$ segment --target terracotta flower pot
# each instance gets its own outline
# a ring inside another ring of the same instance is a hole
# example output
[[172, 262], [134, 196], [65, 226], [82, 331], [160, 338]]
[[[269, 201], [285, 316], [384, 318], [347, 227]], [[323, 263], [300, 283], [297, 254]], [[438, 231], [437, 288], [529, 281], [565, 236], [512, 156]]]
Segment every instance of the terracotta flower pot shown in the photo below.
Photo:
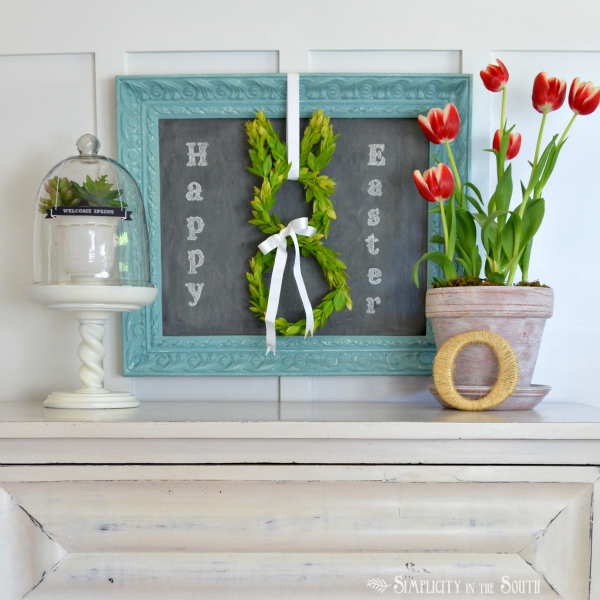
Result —
[[[553, 290], [548, 288], [487, 286], [471, 287], [441, 288], [429, 290], [426, 297], [426, 316], [431, 319], [437, 348], [441, 347], [449, 338], [464, 332], [480, 330], [492, 331], [500, 335], [510, 343], [518, 358], [520, 374], [516, 394], [531, 396], [531, 382], [546, 320], [553, 315]], [[467, 396], [461, 389], [467, 392], [469, 386], [491, 387], [497, 379], [498, 367], [495, 355], [489, 347], [481, 345], [473, 345], [464, 349], [457, 359], [454, 374], [454, 381], [458, 391]], [[512, 408], [528, 408], [535, 404], [530, 401], [527, 406], [512, 406]], [[538, 402], [550, 389], [541, 385], [547, 389]]]

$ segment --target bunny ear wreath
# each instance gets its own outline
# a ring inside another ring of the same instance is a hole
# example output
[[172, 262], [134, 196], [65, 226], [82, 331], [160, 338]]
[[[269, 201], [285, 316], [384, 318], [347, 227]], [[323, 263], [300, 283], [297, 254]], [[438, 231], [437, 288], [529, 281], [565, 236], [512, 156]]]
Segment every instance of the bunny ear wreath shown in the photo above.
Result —
[[[301, 140], [299, 182], [305, 187], [306, 203], [313, 202], [313, 214], [309, 224], [318, 231], [311, 237], [300, 236], [297, 240], [303, 257], [314, 255], [320, 266], [331, 290], [313, 310], [314, 326], [322, 328], [333, 311], [340, 312], [345, 307], [352, 310], [352, 304], [347, 283], [346, 265], [337, 257], [341, 255], [322, 243], [321, 239], [328, 236], [331, 220], [337, 218], [329, 196], [334, 193], [335, 182], [331, 178], [318, 174], [329, 162], [335, 148], [335, 138], [329, 118], [320, 110], [313, 114]], [[254, 187], [254, 198], [251, 203], [253, 219], [248, 222], [258, 226], [263, 233], [271, 237], [286, 227], [272, 211], [277, 199], [275, 195], [287, 177], [291, 165], [287, 163], [287, 150], [264, 113], [260, 111], [254, 121], [247, 122], [245, 126], [251, 148], [249, 152], [252, 163], [249, 171], [263, 179], [261, 188]], [[251, 311], [264, 322], [268, 303], [268, 294], [262, 277], [274, 266], [275, 253], [263, 254], [260, 250], [249, 262], [251, 271], [246, 274], [249, 283]], [[279, 316], [275, 321], [275, 327], [282, 335], [291, 336], [305, 332], [306, 318], [292, 324]], [[294, 242], [288, 236], [287, 241], [288, 246]]]

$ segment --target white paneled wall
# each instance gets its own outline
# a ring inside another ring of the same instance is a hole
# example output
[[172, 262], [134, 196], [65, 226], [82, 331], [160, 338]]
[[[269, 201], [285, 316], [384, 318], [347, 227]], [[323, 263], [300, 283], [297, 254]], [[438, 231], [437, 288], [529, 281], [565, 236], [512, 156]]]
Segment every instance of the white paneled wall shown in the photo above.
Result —
[[[359, 0], [305, 0], [302, 5], [271, 0], [208, 2], [204, 0], [147, 0], [79, 2], [72, 0], [3, 0], [0, 23], [0, 260], [0, 359], [3, 387], [0, 400], [42, 399], [50, 390], [74, 388], [78, 363], [75, 352], [78, 339], [75, 323], [68, 315], [48, 312], [25, 301], [24, 288], [32, 281], [32, 223], [36, 190], [45, 173], [57, 162], [74, 151], [74, 141], [85, 131], [99, 134], [106, 154], [116, 154], [114, 76], [124, 74], [215, 73], [297, 71], [306, 72], [419, 72], [474, 73], [472, 180], [483, 189], [489, 188], [490, 160], [480, 149], [488, 147], [499, 118], [499, 96], [492, 96], [482, 86], [477, 72], [495, 57], [503, 58], [511, 72], [508, 118], [523, 135], [523, 149], [514, 166], [518, 177], [527, 177], [526, 159], [532, 157], [539, 117], [529, 104], [533, 77], [542, 70], [570, 81], [575, 76], [600, 83], [600, 2], [582, 0], [576, 10], [566, 10], [563, 1], [503, 2], [501, 25], [494, 20], [499, 4], [488, 1], [423, 2], [388, 0], [368, 4]], [[574, 400], [600, 405], [600, 399], [589, 393], [600, 357], [599, 327], [596, 311], [600, 282], [595, 272], [596, 238], [600, 229], [600, 207], [594, 153], [600, 133], [600, 113], [576, 121], [547, 191], [547, 217], [534, 245], [531, 274], [555, 288], [556, 296], [555, 316], [548, 324], [534, 381], [554, 386], [549, 400]], [[133, 389], [141, 400], [198, 399], [363, 399], [429, 401], [425, 378], [188, 378], [123, 378], [120, 374], [120, 332], [116, 318], [107, 330], [106, 384], [114, 389]], [[548, 132], [561, 131], [571, 114], [567, 107], [548, 118]]]
[[205, 74], [236, 73], [277, 73], [279, 69], [279, 55], [277, 51], [244, 51], [221, 51], [217, 52], [205, 51], [195, 52], [139, 52], [125, 53], [125, 75], [188, 74], [201, 73]]
[[78, 132], [95, 132], [94, 55], [89, 54], [73, 54], [0, 56], [0, 113], [1, 117], [0, 170], [0, 204], [1, 208], [0, 261], [0, 361], [2, 377], [3, 400], [45, 397], [48, 390], [63, 386], [76, 387], [78, 363], [76, 351], [79, 340], [76, 321], [69, 314], [50, 314], [40, 307], [29, 304], [24, 297], [25, 288], [32, 283], [32, 227], [38, 188], [42, 179], [55, 164], [75, 151], [74, 142]]
[[311, 72], [334, 73], [349, 73], [353, 72], [376, 73], [461, 73], [461, 51], [439, 51], [381, 50], [333, 50], [319, 51], [310, 51], [309, 58], [309, 68]]

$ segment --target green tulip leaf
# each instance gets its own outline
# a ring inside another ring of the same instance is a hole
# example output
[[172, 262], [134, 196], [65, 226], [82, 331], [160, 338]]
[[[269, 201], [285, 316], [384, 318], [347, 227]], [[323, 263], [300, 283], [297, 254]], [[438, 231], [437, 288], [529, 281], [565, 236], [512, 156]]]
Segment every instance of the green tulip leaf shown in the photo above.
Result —
[[496, 272], [491, 272], [490, 270], [490, 272], [486, 274], [487, 279], [494, 283], [501, 284], [505, 283], [506, 277], [506, 273]]
[[519, 261], [519, 266], [521, 270], [522, 274], [522, 278], [524, 281], [528, 281], [528, 273], [531, 253], [533, 240], [532, 238], [527, 244], [523, 252]]
[[481, 232], [482, 236], [484, 235], [487, 230], [496, 220], [500, 216], [508, 214], [509, 210], [496, 210], [490, 215], [484, 218], [481, 218], [481, 215], [473, 215], [478, 222], [481, 228]]
[[468, 239], [468, 247], [470, 247], [476, 243], [477, 233], [473, 215], [466, 210], [458, 207], [456, 209], [457, 225], [457, 235], [462, 244]]
[[450, 260], [444, 253], [437, 251], [425, 253], [414, 266], [413, 271], [413, 279], [417, 287], [419, 286], [418, 277], [418, 266], [423, 261], [431, 261], [438, 265], [442, 270], [445, 276], [446, 280], [455, 279], [457, 278], [456, 270], [453, 264]]
[[471, 260], [473, 277], [474, 276], [478, 277], [481, 273], [482, 261], [481, 257], [479, 253], [479, 248], [475, 244], [471, 250]]
[[543, 173], [550, 154], [555, 147], [555, 143], [558, 136], [555, 135], [546, 147], [535, 168], [531, 179], [532, 183], [532, 189], [539, 183]]
[[430, 240], [430, 243], [443, 245], [445, 244], [445, 240], [443, 236], [439, 235], [433, 235]]
[[465, 193], [465, 197], [472, 206], [476, 209], [478, 213], [484, 215], [486, 214], [481, 206], [477, 200], [471, 196]]
[[515, 210], [511, 215], [502, 232], [501, 239], [501, 245], [504, 252], [508, 259], [512, 259], [515, 253], [515, 240], [521, 237], [522, 233], [522, 221], [517, 212]]
[[504, 225], [505, 219], [501, 216], [506, 214], [509, 208], [513, 190], [512, 175], [512, 165], [509, 165], [506, 170], [498, 182], [494, 196], [496, 210], [493, 212], [504, 211], [498, 215], [498, 222], [501, 227]]
[[539, 229], [543, 220], [545, 212], [545, 202], [543, 198], [539, 198], [529, 202], [524, 212], [522, 220], [522, 236], [519, 250], [523, 250], [527, 244], [531, 241]]
[[553, 171], [557, 161], [560, 152], [566, 141], [566, 139], [557, 146], [554, 146], [550, 152], [548, 159], [539, 183], [540, 191], [545, 186], [551, 175]]
[[461, 258], [457, 258], [456, 260], [463, 268], [466, 277], [474, 277], [474, 275], [472, 275], [473, 271], [472, 263], [471, 262]]
[[449, 241], [448, 246], [446, 249], [448, 256], [454, 256], [455, 251], [456, 237], [456, 231], [457, 227], [456, 222], [456, 213], [455, 215], [456, 208], [454, 200], [454, 197], [451, 197], [447, 205], [447, 215], [449, 234], [448, 233]]

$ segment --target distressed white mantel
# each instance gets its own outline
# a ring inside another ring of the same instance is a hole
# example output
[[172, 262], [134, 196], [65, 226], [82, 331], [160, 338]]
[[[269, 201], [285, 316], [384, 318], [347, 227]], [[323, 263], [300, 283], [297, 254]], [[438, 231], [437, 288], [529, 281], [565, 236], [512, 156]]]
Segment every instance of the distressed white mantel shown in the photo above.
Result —
[[600, 465], [600, 409], [582, 404], [549, 403], [531, 411], [494, 411], [471, 413], [442, 409], [434, 404], [411, 404], [343, 402], [243, 402], [148, 402], [135, 409], [92, 411], [45, 409], [38, 403], [0, 403], [0, 464], [94, 463], [129, 464], [223, 464], [227, 463], [336, 464], [501, 464]]
[[[600, 535], [593, 519], [600, 510], [600, 409], [578, 404], [547, 404], [534, 411], [470, 413], [443, 410], [432, 404], [300, 403], [143, 403], [138, 409], [107, 411], [53, 410], [28, 402], [0, 404], [0, 599], [5, 600], [126, 600], [267, 599], [333, 599], [422, 596], [394, 592], [395, 581], [453, 581], [459, 587], [422, 597], [595, 600], [600, 597]], [[503, 581], [530, 582], [532, 593], [504, 594], [500, 589]]]

